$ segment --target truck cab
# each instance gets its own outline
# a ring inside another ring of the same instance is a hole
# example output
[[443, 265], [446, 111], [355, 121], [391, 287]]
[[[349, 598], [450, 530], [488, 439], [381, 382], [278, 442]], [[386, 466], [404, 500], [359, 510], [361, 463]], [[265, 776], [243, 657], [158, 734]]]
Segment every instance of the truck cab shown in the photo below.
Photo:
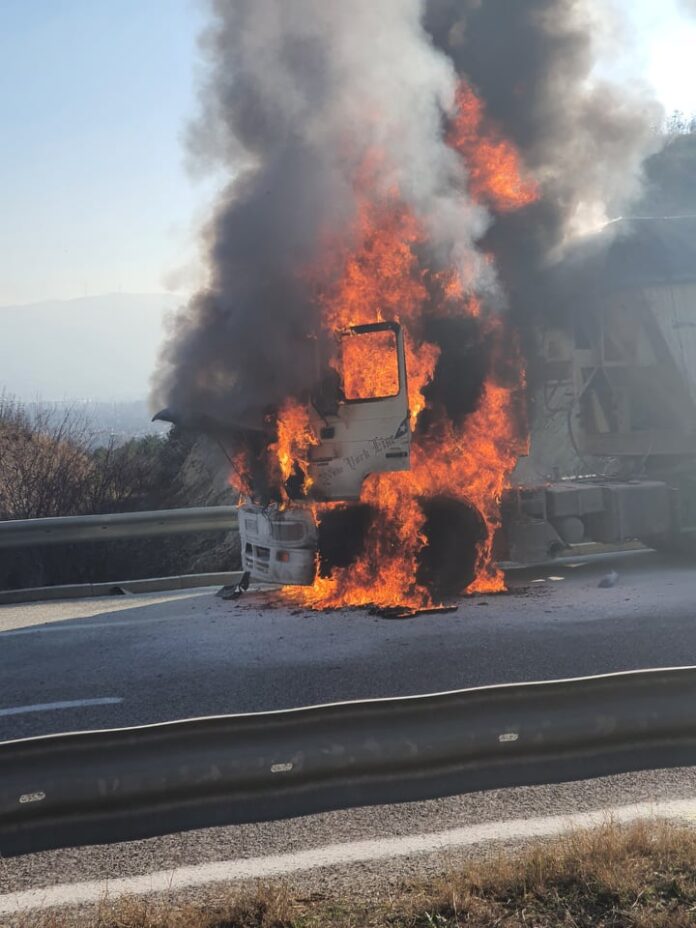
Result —
[[284, 506], [274, 503], [264, 506], [248, 502], [240, 510], [239, 520], [243, 568], [254, 580], [285, 584], [312, 585], [316, 573], [317, 534], [313, 503], [358, 502], [364, 479], [371, 473], [409, 470], [411, 441], [404, 337], [402, 327], [394, 321], [351, 326], [337, 334], [336, 352], [329, 371], [309, 403], [309, 422], [318, 443], [311, 447], [308, 465], [309, 491], [304, 499]]

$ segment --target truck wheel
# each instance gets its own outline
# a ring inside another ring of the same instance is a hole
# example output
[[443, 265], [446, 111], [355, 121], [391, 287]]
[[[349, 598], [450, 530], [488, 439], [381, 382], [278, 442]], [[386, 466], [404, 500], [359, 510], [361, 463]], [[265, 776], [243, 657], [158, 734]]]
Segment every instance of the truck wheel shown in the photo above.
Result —
[[371, 506], [361, 503], [349, 504], [326, 510], [322, 515], [318, 527], [319, 574], [323, 577], [330, 576], [332, 568], [349, 567], [363, 551], [366, 536], [375, 516], [375, 511]]
[[422, 550], [416, 577], [418, 583], [426, 587], [436, 602], [446, 602], [460, 596], [474, 578], [478, 544], [486, 538], [486, 528], [482, 518], [476, 509], [467, 503], [450, 497], [442, 496], [420, 501], [426, 518], [423, 531], [428, 541]]

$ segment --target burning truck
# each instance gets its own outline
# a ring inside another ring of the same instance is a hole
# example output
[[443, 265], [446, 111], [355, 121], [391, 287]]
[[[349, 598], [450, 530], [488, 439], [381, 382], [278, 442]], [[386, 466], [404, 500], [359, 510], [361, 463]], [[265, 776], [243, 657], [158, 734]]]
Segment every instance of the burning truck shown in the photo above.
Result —
[[[293, 339], [307, 385], [275, 406], [270, 405], [216, 430], [231, 459], [231, 484], [239, 494], [243, 565], [254, 579], [308, 587], [293, 596], [315, 606], [372, 604], [424, 608], [466, 591], [502, 591], [505, 582], [492, 554], [501, 497], [509, 475], [526, 446], [522, 362], [515, 334], [497, 307], [463, 284], [460, 270], [435, 260], [426, 222], [419, 219], [394, 184], [385, 189], [381, 180], [382, 152], [369, 152], [355, 179], [356, 212], [350, 227], [324, 243], [320, 262], [299, 272], [311, 295], [314, 328]], [[470, 182], [478, 197], [494, 202], [501, 211], [517, 210], [537, 197], [535, 182], [524, 177], [516, 149], [485, 119], [480, 101], [464, 82], [458, 87], [456, 113], [447, 132], [447, 144], [454, 156], [476, 166]]]
[[[471, 588], [494, 590], [503, 589], [502, 575], [493, 562], [492, 543], [498, 516], [495, 489], [501, 490], [506, 472], [515, 459], [514, 445], [500, 427], [513, 428], [511, 421], [498, 419], [498, 413], [510, 412], [510, 386], [490, 384], [491, 406], [486, 401], [481, 414], [490, 416], [488, 435], [482, 419], [468, 455], [449, 419], [421, 432], [417, 418], [428, 409], [425, 404], [414, 414], [407, 359], [408, 331], [395, 321], [356, 324], [336, 332], [333, 365], [305, 406], [292, 403], [282, 410], [276, 425], [278, 439], [268, 441], [279, 472], [275, 499], [265, 503], [248, 498], [239, 511], [243, 566], [253, 578], [279, 583], [306, 585], [310, 590], [294, 597], [315, 605], [375, 603], [423, 608]], [[459, 470], [470, 469], [470, 482], [460, 482]], [[491, 455], [487, 474], [485, 459], [476, 462], [477, 455]], [[476, 505], [476, 477], [481, 481]], [[501, 482], [498, 488], [489, 487], [492, 480]]]
[[[572, 452], [574, 468], [592, 476], [539, 483], [522, 482], [515, 470], [494, 500], [500, 509], [486, 508], [487, 522], [467, 491], [452, 490], [451, 471], [435, 495], [432, 478], [411, 485], [412, 458], [427, 469], [430, 452], [434, 474], [448, 446], [431, 448], [411, 425], [405, 333], [396, 321], [358, 325], [336, 333], [332, 374], [303, 405], [288, 406], [266, 441], [280, 468], [280, 497], [264, 504], [247, 500], [240, 509], [243, 566], [254, 579], [311, 588], [295, 597], [312, 604], [356, 592], [353, 571], [363, 579], [357, 595], [372, 601], [382, 565], [389, 570], [391, 557], [402, 566], [404, 549], [413, 551], [413, 560], [393, 592], [382, 585], [382, 602], [403, 605], [404, 589], [416, 594], [409, 604], [423, 608], [469, 591], [501, 590], [495, 557], [522, 563], [542, 562], [583, 542], [617, 543], [638, 539], [658, 548], [687, 549], [696, 530], [693, 372], [696, 349], [691, 332], [696, 322], [696, 219], [686, 218], [624, 221], [622, 235], [584, 264], [583, 273], [593, 278], [592, 304], [580, 314], [570, 305], [565, 310], [581, 324], [539, 330], [539, 354], [543, 368], [536, 424], [532, 422], [531, 439], [538, 442], [554, 416], [562, 423], [553, 433], [555, 455]], [[396, 535], [403, 527], [399, 509], [412, 492], [419, 525], [396, 546]], [[469, 432], [481, 456], [479, 468], [500, 463], [478, 434]], [[508, 448], [522, 449], [519, 432], [509, 431], [500, 438]], [[487, 439], [494, 443], [502, 421], [495, 417]], [[396, 511], [382, 503], [396, 486]], [[497, 396], [510, 404], [510, 383]], [[502, 413], [520, 412], [502, 403]], [[548, 467], [553, 456], [541, 450]]]
[[[660, 111], [645, 95], [609, 85], [595, 76], [603, 12], [594, 0], [538, 0], [512, 5], [506, 0], [359, 0], [337, 4], [308, 0], [218, 0], [205, 46], [210, 61], [201, 122], [191, 137], [194, 152], [231, 173], [205, 232], [210, 278], [179, 316], [156, 377], [155, 402], [168, 407], [161, 416], [208, 431], [224, 446], [238, 498], [243, 565], [253, 577], [287, 585], [287, 596], [317, 608], [368, 604], [423, 609], [466, 593], [503, 591], [500, 554], [528, 560], [596, 534], [624, 498], [602, 484], [517, 485], [512, 473], [528, 449], [528, 419], [537, 417], [532, 400], [547, 388], [549, 343], [538, 333], [558, 331], [570, 418], [587, 413], [600, 386], [613, 383], [604, 370], [587, 384], [561, 307], [569, 304], [546, 286], [554, 268], [640, 193], [642, 162], [656, 145], [653, 127]], [[670, 493], [664, 481], [652, 480], [630, 504], [631, 511]], [[638, 522], [625, 520], [615, 535], [640, 534]]]

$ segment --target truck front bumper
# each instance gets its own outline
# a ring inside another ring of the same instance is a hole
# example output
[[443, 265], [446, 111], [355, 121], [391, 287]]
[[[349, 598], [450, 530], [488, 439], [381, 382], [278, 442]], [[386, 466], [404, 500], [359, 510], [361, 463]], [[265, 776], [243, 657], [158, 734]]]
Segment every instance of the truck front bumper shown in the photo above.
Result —
[[311, 511], [299, 508], [281, 510], [276, 507], [263, 508], [252, 504], [246, 504], [239, 509], [242, 569], [249, 572], [252, 580], [287, 585], [311, 585], [315, 579], [317, 552], [317, 530]]

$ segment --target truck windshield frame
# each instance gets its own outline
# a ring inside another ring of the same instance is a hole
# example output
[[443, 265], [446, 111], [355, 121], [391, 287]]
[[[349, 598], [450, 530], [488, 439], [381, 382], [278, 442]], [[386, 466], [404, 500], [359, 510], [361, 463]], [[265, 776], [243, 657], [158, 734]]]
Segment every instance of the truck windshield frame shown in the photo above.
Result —
[[403, 389], [402, 366], [400, 362], [400, 344], [399, 339], [400, 327], [398, 323], [388, 321], [351, 326], [338, 334], [343, 346], [344, 339], [379, 332], [391, 332], [394, 339], [393, 352], [396, 374], [396, 387], [395, 392], [375, 396], [359, 397], [346, 397], [343, 376], [340, 372], [342, 397], [340, 403], [346, 405], [351, 405], [380, 402], [386, 400], [394, 399], [400, 395]]

